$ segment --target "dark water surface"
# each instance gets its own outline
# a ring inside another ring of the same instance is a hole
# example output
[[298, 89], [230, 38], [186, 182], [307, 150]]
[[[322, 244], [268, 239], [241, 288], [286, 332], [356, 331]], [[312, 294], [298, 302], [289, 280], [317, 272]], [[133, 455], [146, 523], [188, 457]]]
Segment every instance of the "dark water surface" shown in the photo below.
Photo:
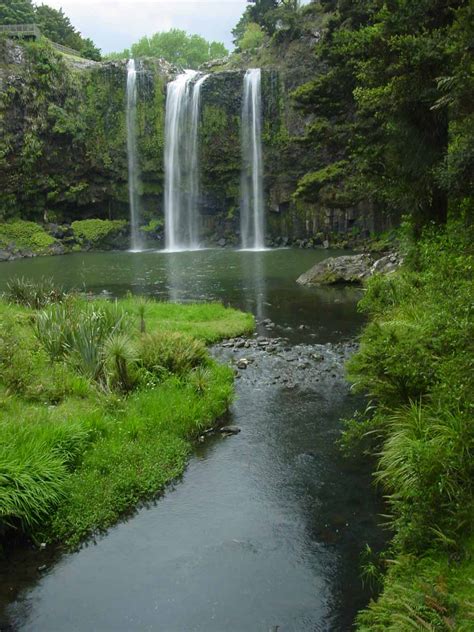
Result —
[[249, 349], [226, 348], [215, 351], [226, 362], [245, 356], [253, 362], [236, 380], [237, 396], [228, 422], [243, 429], [239, 436], [210, 439], [198, 448], [184, 476], [164, 497], [109, 531], [107, 535], [78, 552], [53, 559], [50, 552], [11, 551], [8, 562], [0, 567], [0, 629], [52, 632], [154, 630], [166, 632], [335, 631], [349, 631], [356, 612], [370, 597], [359, 580], [360, 553], [367, 541], [376, 548], [383, 540], [377, 527], [379, 506], [371, 485], [367, 465], [343, 460], [335, 444], [340, 428], [340, 418], [352, 414], [358, 403], [343, 380], [343, 357], [348, 351], [342, 343], [357, 334], [363, 321], [356, 311], [357, 290], [300, 288], [295, 283], [296, 277], [329, 252], [283, 250], [258, 253], [210, 250], [193, 253], [165, 254], [106, 253], [20, 261], [0, 265], [0, 291], [11, 275], [35, 276], [50, 275], [67, 287], [84, 287], [93, 292], [121, 296], [127, 291], [174, 300], [218, 300], [253, 312], [260, 321], [269, 317], [276, 325], [272, 330], [259, 325], [260, 335], [286, 338], [272, 354], [254, 345]]

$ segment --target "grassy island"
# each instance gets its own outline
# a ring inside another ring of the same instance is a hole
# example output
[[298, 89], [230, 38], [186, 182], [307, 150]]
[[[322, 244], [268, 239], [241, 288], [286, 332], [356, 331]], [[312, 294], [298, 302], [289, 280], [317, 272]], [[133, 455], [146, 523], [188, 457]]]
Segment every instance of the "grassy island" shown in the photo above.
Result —
[[233, 374], [231, 369], [212, 360], [205, 345], [223, 338], [253, 331], [253, 316], [214, 303], [185, 305], [160, 303], [130, 297], [119, 301], [89, 300], [82, 296], [64, 294], [46, 279], [37, 285], [21, 279], [11, 283], [6, 297], [0, 301], [0, 532], [5, 537], [13, 531], [20, 531], [40, 542], [60, 541], [71, 547], [112, 525], [122, 515], [135, 507], [140, 500], [153, 497], [169, 482], [183, 472], [194, 439], [228, 410], [233, 395]]

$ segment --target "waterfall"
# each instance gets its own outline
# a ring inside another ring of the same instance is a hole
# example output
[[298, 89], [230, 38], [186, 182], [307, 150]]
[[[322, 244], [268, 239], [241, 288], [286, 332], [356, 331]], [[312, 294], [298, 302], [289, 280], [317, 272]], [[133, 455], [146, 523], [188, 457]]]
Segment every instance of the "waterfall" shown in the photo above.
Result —
[[199, 147], [198, 138], [201, 88], [208, 75], [199, 78], [196, 71], [188, 70], [168, 84], [166, 104], [165, 137], [165, 220], [166, 248], [170, 251], [199, 249]]
[[131, 233], [131, 251], [139, 251], [143, 248], [139, 232], [140, 210], [140, 204], [138, 190], [139, 173], [137, 151], [137, 121], [136, 117], [137, 99], [137, 87], [136, 83], [137, 73], [134, 59], [129, 59], [127, 66], [127, 102], [126, 113], [127, 135], [128, 177], [130, 215]]
[[265, 248], [263, 174], [262, 142], [261, 137], [262, 117], [261, 94], [261, 69], [248, 69], [244, 78], [244, 90], [242, 112], [242, 162], [241, 185], [241, 238], [242, 248], [258, 250]]

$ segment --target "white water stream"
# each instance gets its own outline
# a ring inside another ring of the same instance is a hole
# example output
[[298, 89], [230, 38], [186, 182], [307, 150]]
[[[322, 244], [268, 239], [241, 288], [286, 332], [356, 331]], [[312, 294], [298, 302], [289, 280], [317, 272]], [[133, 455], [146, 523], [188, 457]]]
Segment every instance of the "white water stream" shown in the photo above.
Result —
[[141, 251], [143, 247], [139, 231], [140, 213], [140, 203], [138, 191], [139, 177], [138, 157], [137, 148], [137, 119], [136, 115], [137, 105], [137, 74], [135, 60], [130, 58], [127, 67], [127, 102], [126, 113], [127, 135], [128, 177], [130, 216], [131, 233], [130, 246], [132, 251]]
[[170, 251], [193, 250], [199, 249], [199, 196], [200, 192], [199, 163], [199, 142], [198, 133], [199, 129], [201, 88], [207, 76], [198, 77], [198, 72], [191, 70], [187, 70], [168, 85], [166, 107], [165, 136], [165, 227], [166, 249]]
[[264, 194], [263, 189], [263, 165], [261, 133], [262, 129], [261, 78], [261, 69], [248, 69], [244, 78], [244, 90], [242, 112], [242, 162], [241, 185], [241, 244], [243, 249], [260, 250], [265, 248]]

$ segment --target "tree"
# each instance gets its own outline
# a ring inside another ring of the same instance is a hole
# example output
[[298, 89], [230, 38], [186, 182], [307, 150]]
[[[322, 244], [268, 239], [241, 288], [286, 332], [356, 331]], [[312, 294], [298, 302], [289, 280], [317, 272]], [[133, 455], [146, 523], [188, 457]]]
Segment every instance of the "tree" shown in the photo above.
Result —
[[245, 31], [239, 42], [239, 46], [242, 51], [253, 51], [262, 45], [265, 36], [263, 30], [260, 25], [253, 22], [250, 22], [247, 26]]
[[[321, 199], [331, 186], [337, 203], [353, 205], [368, 199], [380, 208], [399, 214], [410, 212], [417, 233], [426, 222], [446, 222], [448, 208], [448, 190], [441, 176], [449, 151], [449, 113], [447, 104], [442, 101], [439, 78], [451, 74], [451, 61], [447, 47], [457, 12], [470, 4], [461, 0], [394, 0], [388, 3], [381, 0], [340, 0], [329, 7], [338, 10], [332, 15], [319, 55], [324, 71], [311, 82], [298, 90], [295, 95], [302, 109], [317, 117], [308, 131], [307, 142], [317, 147], [315, 171], [301, 180], [299, 192], [302, 197]], [[462, 151], [468, 164], [469, 151]], [[459, 53], [467, 43], [467, 37], [459, 48]], [[456, 85], [466, 85], [465, 78]]]
[[80, 51], [82, 44], [82, 39], [80, 35], [72, 25], [69, 19], [64, 13], [62, 9], [58, 10], [43, 4], [37, 7], [35, 11], [35, 20], [43, 34], [52, 41], [75, 49]]
[[194, 69], [206, 62], [216, 58], [223, 57], [229, 53], [221, 42], [209, 42], [199, 35], [190, 35], [179, 29], [172, 29], [169, 31], [156, 33], [149, 37], [143, 37], [137, 43], [133, 44], [130, 50], [126, 49], [120, 53], [112, 53], [109, 57], [115, 59], [134, 57], [155, 57], [162, 58], [171, 63], [181, 67]]
[[35, 19], [35, 11], [31, 0], [7, 0], [0, 3], [0, 24], [4, 25], [11, 24], [19, 24], [34, 23]]
[[83, 38], [80, 33], [76, 30], [62, 10], [57, 10], [45, 5], [41, 5], [35, 8], [35, 20], [41, 31], [47, 38], [56, 43], [64, 45], [77, 50], [83, 57], [99, 61], [101, 57], [100, 51], [89, 38]]
[[297, 19], [298, 11], [300, 7], [300, 0], [246, 0], [249, 4], [240, 19], [233, 31], [235, 45], [239, 47], [249, 25], [256, 24], [267, 34], [271, 36], [280, 30], [287, 30], [294, 33]]

